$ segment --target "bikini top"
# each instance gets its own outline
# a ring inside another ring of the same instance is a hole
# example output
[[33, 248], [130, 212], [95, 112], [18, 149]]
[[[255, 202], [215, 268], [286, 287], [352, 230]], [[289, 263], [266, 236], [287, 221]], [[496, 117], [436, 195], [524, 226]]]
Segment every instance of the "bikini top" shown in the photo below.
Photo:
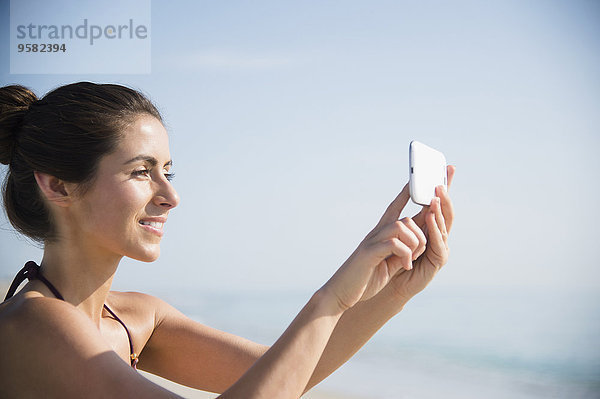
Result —
[[[46, 285], [55, 296], [56, 298], [64, 301], [63, 297], [59, 292], [41, 273], [41, 267], [32, 261], [28, 261], [25, 265], [17, 274], [8, 291], [6, 296], [5, 301], [13, 296], [16, 290], [25, 279], [31, 280], [38, 279]], [[135, 370], [138, 362], [138, 355], [134, 351], [130, 333], [126, 326], [120, 318], [104, 303], [104, 307], [124, 328], [128, 337], [130, 349], [131, 365]]]

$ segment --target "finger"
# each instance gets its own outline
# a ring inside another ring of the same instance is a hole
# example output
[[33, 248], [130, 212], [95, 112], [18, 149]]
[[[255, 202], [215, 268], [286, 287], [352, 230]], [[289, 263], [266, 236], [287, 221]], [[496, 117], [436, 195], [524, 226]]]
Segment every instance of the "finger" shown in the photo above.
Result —
[[396, 256], [400, 259], [399, 266], [404, 269], [408, 270], [412, 269], [412, 258], [411, 260], [412, 253], [411, 249], [398, 239], [395, 237], [391, 237], [390, 239], [377, 242], [373, 245], [366, 248], [365, 254], [369, 259], [369, 263], [376, 265], [392, 256]]
[[450, 232], [453, 223], [454, 217], [454, 210], [453, 205], [447, 190], [445, 190], [443, 186], [437, 186], [436, 189], [436, 194], [440, 200], [441, 211], [445, 220], [445, 227], [447, 232]]
[[436, 219], [436, 214], [433, 210], [426, 215], [426, 223], [428, 231], [428, 246], [426, 252], [428, 257], [433, 265], [437, 268], [441, 267], [446, 262], [447, 246], [441, 231], [440, 230], [438, 222]]
[[426, 223], [425, 218], [427, 214], [429, 211], [429, 206], [423, 206], [421, 210], [415, 215], [411, 218], [419, 228], [424, 229], [424, 227]]
[[435, 218], [436, 224], [442, 236], [445, 245], [447, 242], [448, 232], [447, 232], [445, 220], [442, 211], [440, 198], [435, 198], [432, 202], [432, 208], [434, 215], [435, 213]]
[[449, 189], [452, 183], [456, 169], [457, 168], [453, 165], [448, 165], [447, 168], [447, 185], [448, 189]]
[[[379, 261], [390, 257], [391, 256], [397, 256], [400, 260], [400, 266], [406, 270], [411, 270], [413, 266], [412, 263], [412, 253], [411, 249], [398, 239], [394, 237], [388, 240], [380, 242], [375, 245], [375, 252]], [[396, 270], [390, 270], [391, 274], [395, 274]]]
[[426, 249], [427, 240], [424, 231], [410, 218], [406, 217], [402, 219], [402, 220], [408, 229], [410, 229], [413, 234], [418, 238], [419, 244], [417, 248], [413, 252], [413, 260], [416, 260], [419, 256], [423, 254]]
[[398, 239], [411, 249], [412, 253], [412, 259], [414, 260], [425, 251], [427, 240], [422, 230], [409, 218], [407, 217], [396, 221], [382, 228], [373, 236], [369, 240], [375, 243], [379, 241], [385, 241], [393, 237]]
[[426, 223], [428, 232], [429, 248], [443, 244], [443, 239], [442, 234], [439, 228], [439, 226], [436, 220], [436, 215], [433, 209], [426, 215]]
[[398, 220], [402, 211], [406, 205], [410, 197], [408, 182], [403, 188], [396, 198], [392, 201], [386, 210], [378, 223], [374, 229], [376, 230], [397, 220]]

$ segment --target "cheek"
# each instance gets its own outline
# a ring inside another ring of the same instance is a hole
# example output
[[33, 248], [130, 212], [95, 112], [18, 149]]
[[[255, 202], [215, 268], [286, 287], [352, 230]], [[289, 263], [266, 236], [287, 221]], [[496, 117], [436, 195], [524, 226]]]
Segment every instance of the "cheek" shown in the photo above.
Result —
[[144, 189], [131, 185], [122, 187], [118, 190], [112, 189], [101, 190], [97, 194], [93, 196], [93, 200], [87, 203], [83, 218], [88, 218], [89, 223], [85, 223], [98, 233], [119, 234], [127, 232], [126, 228], [134, 222], [136, 222], [143, 210], [147, 201], [147, 196]]

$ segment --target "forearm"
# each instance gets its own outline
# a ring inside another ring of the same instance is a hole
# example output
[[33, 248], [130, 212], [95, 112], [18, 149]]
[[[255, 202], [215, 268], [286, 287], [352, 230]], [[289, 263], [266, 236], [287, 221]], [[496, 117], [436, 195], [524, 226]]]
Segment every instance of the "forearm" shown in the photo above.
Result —
[[259, 359], [253, 365], [240, 379], [219, 397], [224, 399], [233, 398], [299, 398], [303, 393], [305, 388], [342, 313], [336, 303], [319, 291], [309, 301], [283, 334], [267, 352]]
[[407, 301], [399, 299], [392, 288], [388, 286], [377, 295], [369, 300], [360, 302], [344, 312], [337, 324], [318, 364], [306, 387], [305, 392], [312, 388], [332, 373], [354, 355], [386, 322], [402, 310]]

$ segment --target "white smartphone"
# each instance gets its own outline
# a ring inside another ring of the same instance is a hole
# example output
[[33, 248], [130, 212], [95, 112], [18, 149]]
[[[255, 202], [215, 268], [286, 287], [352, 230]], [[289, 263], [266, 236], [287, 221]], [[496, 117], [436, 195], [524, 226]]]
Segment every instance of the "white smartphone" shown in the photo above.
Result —
[[435, 186], [442, 185], [447, 188], [447, 174], [446, 159], [443, 153], [417, 141], [411, 141], [409, 148], [409, 184], [411, 200], [415, 203], [421, 205], [430, 205], [431, 201], [435, 195]]

